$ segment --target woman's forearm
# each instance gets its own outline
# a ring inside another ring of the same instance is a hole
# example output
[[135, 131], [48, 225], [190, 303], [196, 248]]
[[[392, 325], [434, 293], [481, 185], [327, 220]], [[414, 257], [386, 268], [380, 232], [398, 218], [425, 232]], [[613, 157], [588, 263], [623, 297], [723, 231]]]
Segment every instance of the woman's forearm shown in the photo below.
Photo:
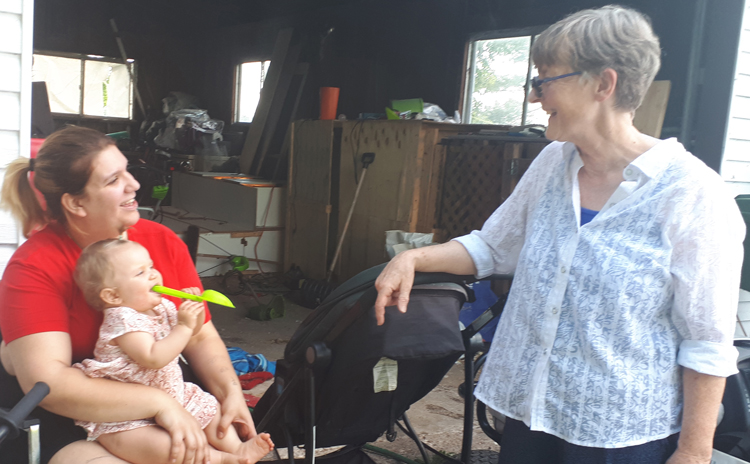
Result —
[[134, 420], [154, 417], [164, 408], [169, 407], [174, 400], [161, 390], [141, 385], [124, 383], [105, 379], [93, 379], [88, 377], [80, 370], [70, 366], [70, 343], [69, 334], [62, 332], [47, 332], [23, 337], [8, 344], [6, 349], [16, 371], [16, 375], [23, 390], [28, 391], [38, 380], [47, 383], [50, 387], [50, 393], [41, 404], [43, 408], [63, 416], [86, 421], [107, 422]]
[[183, 352], [191, 368], [202, 382], [208, 391], [214, 395], [221, 404], [231, 394], [237, 394], [242, 395], [241, 387], [237, 376], [228, 354], [226, 346], [221, 339], [212, 322], [205, 323], [197, 335], [193, 337]]
[[465, 247], [459, 241], [450, 241], [443, 244], [415, 249], [404, 252], [410, 254], [414, 260], [414, 270], [424, 272], [443, 272], [461, 275], [472, 275], [476, 274], [477, 270], [471, 257]]
[[719, 408], [721, 403], [726, 382], [726, 378], [702, 374], [684, 367], [683, 378], [684, 404], [682, 426], [679, 441], [678, 450], [688, 456], [692, 456], [710, 462], [712, 452], [714, 432], [716, 428]]

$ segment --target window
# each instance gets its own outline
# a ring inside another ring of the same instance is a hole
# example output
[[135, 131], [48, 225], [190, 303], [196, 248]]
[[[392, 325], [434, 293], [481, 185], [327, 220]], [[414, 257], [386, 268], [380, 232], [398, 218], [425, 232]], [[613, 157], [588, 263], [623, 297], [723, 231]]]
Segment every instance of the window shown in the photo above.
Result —
[[255, 62], [246, 62], [237, 66], [236, 71], [236, 83], [234, 109], [234, 122], [252, 122], [259, 100], [261, 90], [271, 61], [257, 61]]
[[55, 113], [114, 118], [132, 118], [133, 95], [133, 82], [130, 71], [135, 75], [135, 63], [130, 58], [126, 64], [120, 60], [94, 55], [55, 55], [43, 53], [33, 54], [32, 80], [46, 82], [50, 103], [50, 110]]
[[527, 82], [532, 78], [533, 66], [530, 59], [530, 51], [535, 34], [528, 34], [509, 37], [475, 40], [470, 44], [467, 74], [464, 113], [468, 118], [467, 123], [514, 125], [540, 124], [547, 125], [547, 115], [541, 108], [541, 104], [528, 102]]

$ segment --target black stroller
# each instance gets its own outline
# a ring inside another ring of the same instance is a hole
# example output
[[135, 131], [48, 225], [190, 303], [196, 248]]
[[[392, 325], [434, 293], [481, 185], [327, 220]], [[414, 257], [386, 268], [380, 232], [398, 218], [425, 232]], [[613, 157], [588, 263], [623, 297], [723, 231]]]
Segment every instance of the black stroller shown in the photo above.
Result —
[[[374, 283], [384, 264], [362, 272], [339, 287], [303, 322], [286, 347], [284, 359], [278, 361], [275, 382], [261, 399], [253, 413], [257, 429], [270, 432], [278, 447], [288, 447], [290, 463], [294, 461], [293, 446], [305, 446], [305, 463], [315, 462], [314, 449], [319, 448], [346, 445], [343, 449], [325, 458], [327, 462], [358, 463], [371, 461], [360, 447], [386, 433], [389, 438], [395, 435], [394, 425], [403, 417], [408, 435], [417, 438], [405, 415], [406, 410], [434, 388], [466, 350], [470, 338], [460, 332], [458, 318], [460, 309], [470, 293], [465, 284], [474, 281], [475, 277], [444, 274], [417, 274], [407, 313], [402, 314], [394, 307], [387, 308], [385, 324], [377, 327], [372, 309], [376, 296]], [[421, 442], [415, 440], [425, 460], [429, 462]]]

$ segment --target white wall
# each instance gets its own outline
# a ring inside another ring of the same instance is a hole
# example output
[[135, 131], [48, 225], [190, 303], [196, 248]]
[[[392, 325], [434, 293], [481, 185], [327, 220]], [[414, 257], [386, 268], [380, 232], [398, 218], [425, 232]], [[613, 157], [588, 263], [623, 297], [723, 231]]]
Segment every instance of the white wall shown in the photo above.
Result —
[[[30, 149], [31, 94], [31, 69], [33, 30], [33, 0], [0, 0], [0, 183], [5, 171], [4, 167], [11, 161], [21, 155], [28, 156]], [[4, 270], [9, 258], [21, 240], [20, 231], [10, 216], [0, 211], [0, 275]]]
[[[750, 11], [750, 2], [746, 2], [744, 13], [732, 98], [729, 117], [729, 121], [721, 171], [722, 176], [735, 194], [750, 194]], [[708, 72], [704, 79], [711, 80]]]

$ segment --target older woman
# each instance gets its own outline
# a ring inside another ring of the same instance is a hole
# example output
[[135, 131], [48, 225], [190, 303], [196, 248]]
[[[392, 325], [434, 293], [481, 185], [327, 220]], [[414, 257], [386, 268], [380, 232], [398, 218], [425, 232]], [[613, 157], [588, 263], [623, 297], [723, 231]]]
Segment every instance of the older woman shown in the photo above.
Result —
[[393, 303], [405, 312], [414, 271], [444, 271], [485, 277], [493, 273], [515, 273], [513, 286], [476, 391], [477, 398], [509, 417], [501, 445], [500, 463], [709, 463], [713, 434], [726, 377], [737, 371], [733, 341], [744, 228], [739, 211], [719, 176], [672, 139], [661, 141], [640, 133], [631, 122], [660, 65], [660, 47], [647, 19], [639, 12], [615, 6], [575, 13], [548, 28], [535, 41], [531, 54], [540, 76], [532, 81], [531, 101], [540, 103], [549, 116], [547, 137], [554, 140], [535, 160], [511, 196], [492, 215], [480, 230], [442, 245], [401, 253], [386, 267], [376, 283], [379, 293], [375, 314], [382, 323], [384, 307]]
[[[152, 418], [172, 436], [172, 455], [176, 462], [202, 463], [208, 460], [208, 444], [198, 423], [178, 402], [160, 390], [144, 386], [88, 377], [70, 364], [92, 356], [102, 315], [89, 307], [72, 277], [75, 265], [82, 248], [99, 240], [118, 237], [139, 242], [148, 249], [156, 266], [163, 271], [165, 285], [177, 288], [200, 286], [200, 281], [184, 244], [175, 234], [161, 225], [140, 219], [135, 198], [139, 185], [127, 170], [127, 160], [108, 137], [91, 129], [68, 127], [50, 136], [41, 147], [36, 160], [18, 159], [7, 168], [1, 202], [20, 220], [25, 236], [36, 230], [13, 255], [0, 282], [0, 330], [4, 339], [0, 349], [0, 407], [10, 407], [39, 380], [49, 384], [51, 392], [36, 413], [42, 422], [43, 461], [57, 463], [123, 463], [96, 443], [83, 441], [85, 433], [74, 425], [72, 419], [101, 422]], [[255, 435], [254, 427], [225, 347], [206, 311], [205, 324], [189, 343], [184, 353], [198, 377], [221, 404], [220, 431], [234, 425], [243, 437]], [[0, 454], [2, 462], [22, 463], [26, 461], [25, 439], [3, 444]], [[28, 179], [33, 170], [35, 188], [43, 195], [47, 210], [42, 208]]]

